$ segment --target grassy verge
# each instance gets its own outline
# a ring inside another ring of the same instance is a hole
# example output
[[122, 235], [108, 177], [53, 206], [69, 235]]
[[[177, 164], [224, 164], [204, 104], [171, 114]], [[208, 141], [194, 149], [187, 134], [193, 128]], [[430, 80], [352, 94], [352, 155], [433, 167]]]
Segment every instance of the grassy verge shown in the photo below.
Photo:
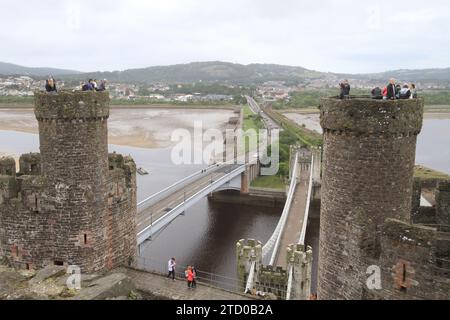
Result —
[[275, 176], [261, 176], [256, 179], [251, 183], [251, 187], [264, 188], [275, 189], [279, 189], [284, 190], [286, 185], [281, 177], [277, 175], [273, 175]]
[[416, 165], [414, 169], [414, 177], [417, 177], [425, 180], [428, 179], [440, 179], [438, 180], [445, 179], [450, 179], [450, 175], [449, 175], [445, 173], [422, 166], [418, 165]]

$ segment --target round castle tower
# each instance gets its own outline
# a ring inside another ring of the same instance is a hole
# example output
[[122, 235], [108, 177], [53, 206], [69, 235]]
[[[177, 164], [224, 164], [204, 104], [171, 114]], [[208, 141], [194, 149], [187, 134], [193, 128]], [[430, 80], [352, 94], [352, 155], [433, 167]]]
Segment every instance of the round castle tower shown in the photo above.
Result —
[[321, 122], [324, 132], [323, 170], [321, 203], [318, 299], [364, 299], [366, 290], [367, 268], [371, 265], [376, 265], [380, 255], [380, 237], [381, 227], [387, 217], [409, 222], [410, 218], [414, 167], [417, 136], [421, 130], [423, 115], [423, 99], [386, 101], [358, 98], [343, 100], [335, 98], [328, 98], [322, 100], [321, 115]]
[[35, 92], [35, 114], [39, 124], [39, 128], [42, 175], [46, 178], [47, 192], [47, 198], [44, 202], [44, 206], [53, 217], [50, 222], [53, 236], [53, 255], [56, 263], [70, 264], [75, 263], [80, 264], [82, 270], [90, 271], [101, 270], [107, 267], [107, 234], [108, 207], [107, 184], [109, 166], [108, 157], [107, 130], [107, 120], [109, 116], [109, 92], [67, 92], [63, 91], [56, 94], [41, 92]]

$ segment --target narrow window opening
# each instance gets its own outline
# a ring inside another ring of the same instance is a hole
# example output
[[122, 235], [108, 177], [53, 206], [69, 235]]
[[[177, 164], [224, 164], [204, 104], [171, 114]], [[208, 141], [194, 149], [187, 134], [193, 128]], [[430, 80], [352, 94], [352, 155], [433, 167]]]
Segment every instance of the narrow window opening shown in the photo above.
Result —
[[87, 234], [84, 234], [84, 243], [86, 246], [87, 242]]
[[62, 261], [54, 261], [54, 265], [59, 266], [64, 266], [64, 262]]

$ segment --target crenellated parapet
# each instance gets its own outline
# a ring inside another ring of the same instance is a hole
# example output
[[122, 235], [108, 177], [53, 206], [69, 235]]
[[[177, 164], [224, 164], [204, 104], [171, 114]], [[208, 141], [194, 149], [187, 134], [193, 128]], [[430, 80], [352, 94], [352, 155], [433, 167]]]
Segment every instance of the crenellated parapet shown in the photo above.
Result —
[[109, 104], [110, 100], [108, 91], [99, 92], [93, 91], [61, 91], [56, 94], [50, 94], [45, 92], [37, 91], [34, 93], [35, 101], [35, 114], [38, 121], [78, 121], [101, 120], [109, 118]]
[[40, 153], [29, 153], [22, 155], [19, 159], [19, 173], [22, 175], [41, 175], [42, 173], [41, 164], [42, 166]]
[[325, 133], [330, 132], [334, 134], [343, 135], [366, 136], [370, 135], [397, 136], [401, 135], [405, 136], [418, 135], [422, 128], [424, 104], [423, 99], [396, 100], [378, 100], [367, 98], [340, 99], [336, 98], [323, 98], [320, 110], [320, 117], [321, 125]]
[[237, 242], [236, 247], [236, 254], [237, 268], [238, 278], [241, 285], [242, 283], [242, 289], [244, 289], [247, 279], [249, 275], [252, 264], [255, 263], [256, 275], [261, 268], [262, 264], [262, 242], [252, 239], [242, 239]]
[[310, 298], [311, 292], [311, 283], [312, 267], [313, 255], [311, 246], [306, 246], [299, 244], [291, 244], [287, 249], [287, 261], [288, 271], [291, 267], [293, 272], [292, 279], [292, 283], [291, 300], [306, 300]]

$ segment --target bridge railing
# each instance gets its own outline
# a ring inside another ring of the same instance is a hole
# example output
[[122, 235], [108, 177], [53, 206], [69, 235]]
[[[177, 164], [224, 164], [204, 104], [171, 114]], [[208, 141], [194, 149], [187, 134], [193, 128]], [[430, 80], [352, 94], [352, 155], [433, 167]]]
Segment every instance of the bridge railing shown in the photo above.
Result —
[[178, 216], [188, 208], [194, 204], [196, 199], [199, 199], [212, 192], [216, 189], [221, 186], [234, 177], [241, 173], [245, 170], [244, 166], [238, 166], [238, 167], [225, 175], [216, 180], [212, 180], [209, 184], [193, 195], [184, 200], [179, 204], [162, 216], [155, 221], [150, 224], [137, 234], [137, 239], [138, 245], [142, 244], [145, 240], [149, 238], [152, 234], [156, 233], [167, 225]]
[[[281, 238], [287, 219], [292, 202], [297, 182], [297, 177], [298, 157], [299, 155], [297, 151], [295, 158], [294, 167], [293, 171], [296, 174], [292, 177], [286, 202], [282, 214], [278, 223], [272, 235], [263, 247], [262, 250], [263, 262], [269, 265], [273, 265], [277, 252]], [[269, 261], [268, 260], [270, 252], [272, 253]]]
[[206, 169], [198, 171], [182, 179], [171, 185], [156, 193], [141, 201], [137, 204], [137, 208], [138, 212], [144, 210], [163, 198], [176, 191], [180, 189], [187, 184], [193, 181], [199, 177], [217, 170], [225, 164], [223, 163], [218, 163], [213, 165], [208, 166]]

